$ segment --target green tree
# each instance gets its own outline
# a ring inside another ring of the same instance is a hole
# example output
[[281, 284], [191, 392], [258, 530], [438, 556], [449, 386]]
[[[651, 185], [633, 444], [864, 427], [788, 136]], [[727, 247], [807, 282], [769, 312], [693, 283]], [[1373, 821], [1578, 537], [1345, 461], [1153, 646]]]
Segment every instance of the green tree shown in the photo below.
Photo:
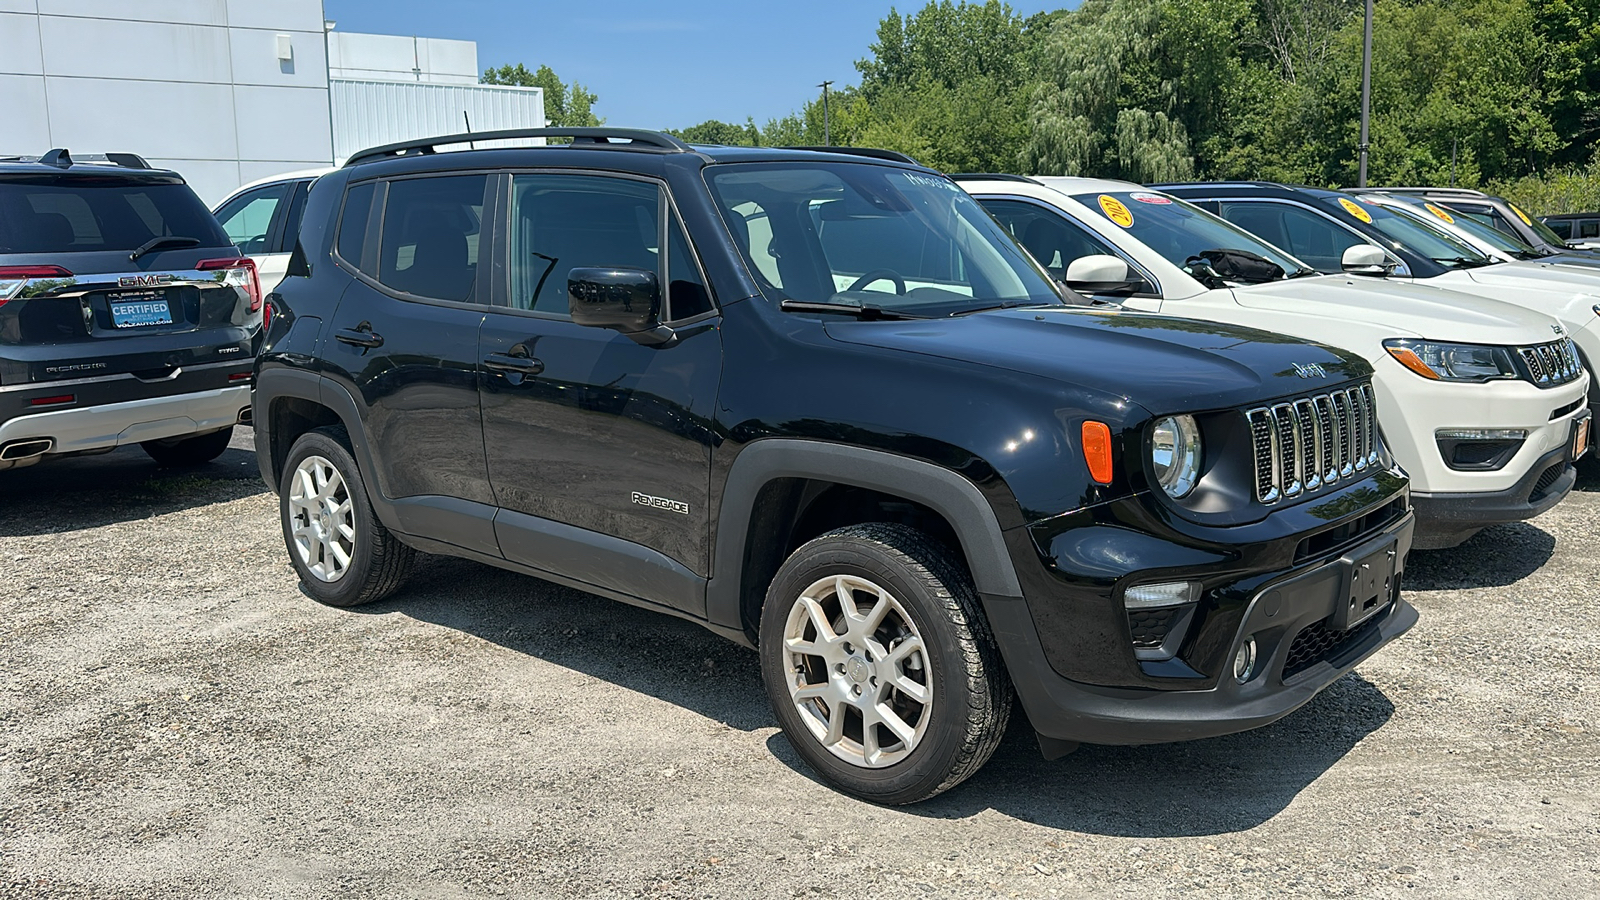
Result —
[[690, 144], [724, 145], [729, 146], [759, 146], [761, 142], [761, 133], [751, 117], [744, 126], [712, 119], [681, 130], [669, 130], [669, 133]]
[[544, 88], [545, 116], [549, 127], [590, 127], [603, 124], [604, 120], [595, 116], [591, 108], [598, 100], [597, 95], [575, 82], [570, 85], [565, 84], [548, 65], [542, 65], [532, 73], [522, 63], [485, 70], [479, 82], [485, 84]]

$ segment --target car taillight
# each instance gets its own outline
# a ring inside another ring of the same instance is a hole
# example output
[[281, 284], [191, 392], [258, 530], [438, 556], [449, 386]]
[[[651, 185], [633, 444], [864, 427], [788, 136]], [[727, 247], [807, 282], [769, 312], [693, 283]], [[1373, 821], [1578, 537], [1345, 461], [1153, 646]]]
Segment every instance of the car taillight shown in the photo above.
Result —
[[274, 312], [273, 305], [269, 302], [263, 303], [263, 324], [262, 328], [263, 334], [268, 332], [271, 325]]
[[251, 258], [240, 258], [203, 260], [195, 265], [195, 269], [201, 271], [221, 270], [227, 273], [223, 282], [234, 287], [244, 289], [250, 298], [249, 311], [253, 313], [262, 309], [263, 299], [255, 263]]
[[62, 267], [51, 265], [37, 265], [33, 266], [0, 266], [0, 306], [20, 295], [31, 281], [45, 280], [72, 279], [74, 274]]

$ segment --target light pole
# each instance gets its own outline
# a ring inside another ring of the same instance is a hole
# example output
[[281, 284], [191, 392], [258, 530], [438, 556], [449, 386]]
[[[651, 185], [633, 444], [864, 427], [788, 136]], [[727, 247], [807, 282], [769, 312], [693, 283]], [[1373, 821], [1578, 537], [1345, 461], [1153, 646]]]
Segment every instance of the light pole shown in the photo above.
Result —
[[1373, 0], [1366, 0], [1364, 30], [1360, 137], [1358, 146], [1359, 158], [1359, 187], [1365, 188], [1367, 184], [1369, 137], [1373, 11]]
[[826, 80], [818, 85], [823, 90], [824, 110], [824, 146], [831, 146], [831, 129], [829, 105], [829, 88], [833, 82], [830, 80]]

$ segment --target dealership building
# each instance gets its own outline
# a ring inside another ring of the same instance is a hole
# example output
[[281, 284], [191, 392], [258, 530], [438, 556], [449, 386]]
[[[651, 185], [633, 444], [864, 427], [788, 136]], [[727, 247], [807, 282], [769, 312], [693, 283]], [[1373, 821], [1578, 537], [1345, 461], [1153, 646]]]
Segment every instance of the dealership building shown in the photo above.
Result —
[[541, 89], [479, 85], [476, 43], [467, 41], [338, 32], [317, 0], [0, 0], [0, 155], [37, 155], [59, 146], [81, 154], [120, 150], [140, 154], [154, 165], [179, 170], [207, 202], [214, 204], [243, 183], [279, 173], [334, 164], [365, 147], [437, 134], [544, 126]]

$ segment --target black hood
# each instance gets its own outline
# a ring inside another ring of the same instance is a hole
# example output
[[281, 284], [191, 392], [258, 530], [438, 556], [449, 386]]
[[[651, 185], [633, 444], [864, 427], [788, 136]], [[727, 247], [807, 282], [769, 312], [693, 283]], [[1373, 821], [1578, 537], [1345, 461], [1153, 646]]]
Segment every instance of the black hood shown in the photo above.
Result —
[[1371, 366], [1356, 354], [1280, 334], [1219, 323], [1117, 311], [1023, 308], [936, 319], [880, 322], [828, 322], [828, 335], [842, 342], [883, 347], [1029, 373], [1120, 398], [1159, 414], [1242, 407], [1278, 398], [1313, 393], [1371, 373]]

